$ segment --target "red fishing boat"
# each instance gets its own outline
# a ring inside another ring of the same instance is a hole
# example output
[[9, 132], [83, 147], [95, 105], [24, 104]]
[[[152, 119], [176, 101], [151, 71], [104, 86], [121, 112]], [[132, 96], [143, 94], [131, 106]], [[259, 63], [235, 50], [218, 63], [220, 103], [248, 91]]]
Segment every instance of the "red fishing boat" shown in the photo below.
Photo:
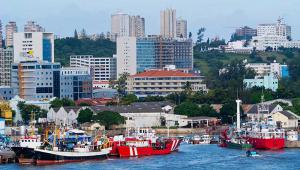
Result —
[[173, 138], [171, 138], [161, 139], [155, 136], [153, 131], [151, 131], [143, 129], [144, 130], [138, 130], [138, 133], [135, 133], [136, 137], [128, 137], [124, 138], [121, 136], [115, 136], [111, 141], [111, 142], [113, 146], [110, 155], [113, 155], [121, 157], [128, 157], [143, 156], [158, 155], [162, 155], [169, 154], [174, 151], [177, 151], [181, 142], [181, 139]]

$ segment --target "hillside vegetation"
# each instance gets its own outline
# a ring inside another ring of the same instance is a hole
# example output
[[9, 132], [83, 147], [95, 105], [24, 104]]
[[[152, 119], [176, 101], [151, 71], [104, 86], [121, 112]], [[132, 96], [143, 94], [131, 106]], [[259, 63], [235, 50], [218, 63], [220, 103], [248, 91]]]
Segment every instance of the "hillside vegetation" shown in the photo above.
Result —
[[62, 38], [64, 39], [56, 39], [55, 42], [55, 62], [60, 62], [62, 66], [69, 66], [69, 61], [70, 55], [92, 55], [102, 57], [112, 57], [116, 52], [116, 43], [106, 39], [93, 40], [87, 39], [66, 38]]

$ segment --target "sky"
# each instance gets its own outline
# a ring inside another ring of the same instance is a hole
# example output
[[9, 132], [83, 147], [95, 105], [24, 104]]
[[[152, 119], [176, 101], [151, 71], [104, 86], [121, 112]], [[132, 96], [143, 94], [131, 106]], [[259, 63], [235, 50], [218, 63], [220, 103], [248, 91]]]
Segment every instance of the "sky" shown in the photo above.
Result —
[[88, 34], [100, 33], [110, 31], [110, 18], [111, 14], [121, 11], [131, 15], [140, 15], [145, 18], [146, 26], [146, 34], [159, 34], [160, 30], [160, 11], [166, 8], [172, 8], [176, 9], [177, 17], [181, 17], [188, 20], [188, 31], [192, 32], [195, 38], [197, 30], [202, 27], [206, 27], [205, 37], [213, 38], [217, 36], [227, 40], [237, 27], [246, 25], [254, 27], [262, 23], [274, 23], [279, 17], [283, 17], [286, 23], [292, 26], [292, 38], [300, 41], [300, 1], [298, 0], [0, 0], [0, 18], [3, 26], [9, 21], [16, 21], [18, 26], [19, 31], [23, 31], [23, 27], [27, 20], [31, 20], [35, 21], [46, 29], [46, 31], [53, 32], [57, 35], [62, 37], [69, 36], [73, 36], [75, 29], [80, 30], [84, 27]]

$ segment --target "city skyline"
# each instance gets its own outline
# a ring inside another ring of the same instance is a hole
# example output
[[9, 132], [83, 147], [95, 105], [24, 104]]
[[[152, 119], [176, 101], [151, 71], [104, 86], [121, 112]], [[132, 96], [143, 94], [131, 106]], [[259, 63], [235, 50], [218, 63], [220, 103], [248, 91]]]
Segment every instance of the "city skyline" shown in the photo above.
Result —
[[[284, 18], [286, 23], [292, 26], [292, 35], [293, 39], [300, 39], [300, 24], [297, 17], [297, 8], [300, 4], [297, 0], [292, 0], [288, 3], [278, 0], [269, 0], [261, 1], [255, 0], [250, 3], [243, 2], [236, 0], [230, 0], [225, 2], [220, 0], [204, 1], [197, 1], [193, 0], [188, 2], [175, 2], [170, 0], [160, 1], [158, 0], [141, 2], [136, 0], [132, 0], [129, 2], [124, 0], [120, 0], [112, 5], [108, 0], [99, 1], [91, 0], [88, 4], [81, 0], [75, 1], [67, 0], [63, 1], [53, 0], [46, 0], [42, 2], [31, 0], [21, 2], [16, 0], [7, 1], [5, 0], [0, 2], [1, 9], [0, 14], [2, 25], [6, 25], [10, 21], [16, 21], [20, 32], [25, 23], [30, 20], [34, 20], [47, 30], [63, 37], [73, 35], [75, 29], [80, 30], [84, 27], [89, 34], [105, 32], [110, 31], [111, 14], [121, 11], [130, 15], [139, 15], [145, 18], [146, 30], [146, 34], [160, 34], [160, 11], [167, 8], [171, 8], [176, 9], [177, 17], [182, 17], [188, 21], [188, 31], [193, 33], [194, 39], [198, 28], [202, 27], [206, 27], [205, 37], [213, 37], [218, 36], [227, 40], [234, 31], [236, 27], [247, 25], [255, 28], [258, 24], [265, 23], [274, 23], [279, 16]], [[64, 25], [62, 28], [57, 25]], [[28, 5], [28, 9], [23, 7]]]

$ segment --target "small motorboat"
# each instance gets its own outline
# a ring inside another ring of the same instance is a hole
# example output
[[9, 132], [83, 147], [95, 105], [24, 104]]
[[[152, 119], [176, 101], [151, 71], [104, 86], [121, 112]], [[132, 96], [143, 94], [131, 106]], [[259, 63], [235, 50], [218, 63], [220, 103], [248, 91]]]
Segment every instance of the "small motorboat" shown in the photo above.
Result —
[[246, 152], [246, 156], [249, 157], [257, 157], [261, 155], [257, 154], [259, 153], [254, 150], [249, 150]]

